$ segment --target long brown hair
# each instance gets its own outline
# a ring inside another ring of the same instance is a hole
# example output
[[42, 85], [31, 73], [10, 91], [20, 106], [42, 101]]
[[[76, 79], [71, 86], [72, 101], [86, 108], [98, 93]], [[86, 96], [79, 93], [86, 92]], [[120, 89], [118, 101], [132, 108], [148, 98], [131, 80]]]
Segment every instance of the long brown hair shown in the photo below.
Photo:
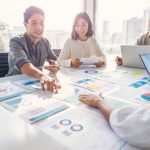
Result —
[[87, 38], [88, 38], [93, 35], [92, 23], [90, 19], [90, 18], [86, 12], [82, 12], [82, 13], [77, 14], [74, 20], [72, 31], [71, 35], [72, 39], [77, 40], [79, 36], [75, 30], [75, 27], [78, 20], [79, 19], [81, 18], [87, 21], [88, 25], [88, 30], [86, 34]]

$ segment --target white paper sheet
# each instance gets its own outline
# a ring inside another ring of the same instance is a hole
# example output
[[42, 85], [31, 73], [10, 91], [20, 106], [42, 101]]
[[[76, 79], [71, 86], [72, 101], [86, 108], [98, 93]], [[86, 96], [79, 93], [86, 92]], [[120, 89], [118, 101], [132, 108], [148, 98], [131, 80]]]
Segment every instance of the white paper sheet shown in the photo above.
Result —
[[22, 99], [22, 101], [18, 108], [17, 109], [14, 114], [21, 116], [24, 119], [28, 122], [30, 123], [34, 123], [48, 117], [58, 113], [70, 107], [67, 105], [53, 98], [46, 97], [42, 97], [42, 95], [37, 95], [33, 93], [31, 94], [25, 95]]
[[81, 58], [80, 60], [83, 64], [84, 65], [92, 65], [102, 60], [102, 58], [100, 57], [91, 57], [89, 58]]
[[97, 93], [103, 93], [108, 92], [113, 89], [117, 87], [118, 87], [118, 86], [112, 83], [105, 81], [99, 80], [95, 78], [82, 78], [82, 79], [74, 81], [73, 84], [74, 85], [85, 88], [86, 89], [90, 90]]
[[105, 118], [95, 117], [77, 109], [73, 109], [62, 114], [53, 119], [48, 119], [46, 123], [41, 124], [39, 128], [45, 133], [57, 140], [68, 147], [72, 150], [101, 150], [99, 149], [106, 150], [111, 150], [112, 148], [115, 150], [120, 150], [121, 147], [125, 145], [125, 142], [124, 142], [118, 137], [116, 135], [111, 129], [108, 124], [104, 119]]
[[29, 79], [20, 80], [13, 83], [15, 84], [22, 87], [26, 88], [33, 91], [41, 90], [41, 87], [40, 80], [32, 78], [27, 78]]
[[29, 93], [31, 92], [27, 90], [15, 85], [14, 84], [10, 82], [8, 82], [0, 84], [0, 101], [8, 99], [14, 97], [22, 95]]
[[0, 105], [7, 109], [8, 110], [14, 112], [19, 106], [22, 100], [22, 96], [17, 97], [11, 98], [7, 100], [1, 102]]
[[138, 85], [135, 81], [136, 84], [134, 85], [136, 86], [134, 87], [132, 86], [127, 86], [119, 88], [113, 91], [106, 94], [106, 95], [115, 99], [117, 98], [118, 99], [126, 101], [137, 104], [144, 105], [150, 104], [150, 84], [145, 84], [137, 88], [134, 88]]
[[101, 73], [101, 74], [93, 76], [96, 78], [100, 80], [103, 80], [113, 83], [120, 85], [127, 85], [131, 82], [138, 79], [143, 77], [144, 75], [144, 73], [140, 71], [134, 71], [118, 70], [119, 69], [112, 71], [108, 71], [108, 72], [106, 71]]

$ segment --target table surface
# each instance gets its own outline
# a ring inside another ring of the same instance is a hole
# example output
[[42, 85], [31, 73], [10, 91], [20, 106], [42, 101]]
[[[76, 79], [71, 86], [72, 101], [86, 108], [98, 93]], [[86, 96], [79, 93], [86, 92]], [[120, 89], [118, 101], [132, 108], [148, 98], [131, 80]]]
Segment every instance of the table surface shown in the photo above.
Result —
[[[41, 150], [65, 150], [70, 149], [70, 148], [64, 145], [50, 136], [39, 130], [36, 125], [31, 125], [23, 120], [23, 119], [15, 115], [4, 108], [0, 106], [0, 150], [34, 150], [32, 149]], [[20, 80], [28, 78], [27, 76], [23, 75], [17, 75], [15, 76], [8, 77], [2, 78], [0, 78], [0, 83], [4, 83], [8, 81], [12, 81], [11, 82]], [[62, 72], [61, 77], [65, 77], [61, 79], [63, 80], [68, 76], [68, 72], [72, 72], [75, 69], [73, 69], [64, 68], [59, 71]], [[131, 150], [136, 149], [126, 144], [126, 146], [121, 150]], [[113, 69], [112, 68], [112, 63], [105, 68], [99, 70]], [[79, 75], [75, 75], [75, 78], [78, 78]], [[73, 77], [72, 76], [68, 79], [72, 80]], [[136, 69], [130, 68], [130, 70], [134, 70]], [[123, 69], [123, 67], [119, 67], [122, 69]]]

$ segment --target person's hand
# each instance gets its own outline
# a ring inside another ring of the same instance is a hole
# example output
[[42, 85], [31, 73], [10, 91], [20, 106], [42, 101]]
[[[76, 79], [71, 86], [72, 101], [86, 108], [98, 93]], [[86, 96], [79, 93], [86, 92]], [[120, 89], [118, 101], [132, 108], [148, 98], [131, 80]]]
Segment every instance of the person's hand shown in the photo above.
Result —
[[102, 67], [104, 64], [105, 66], [105, 62], [100, 60], [100, 61], [94, 64], [96, 67]]
[[98, 107], [100, 101], [103, 100], [103, 97], [95, 96], [97, 95], [91, 94], [83, 95], [81, 94], [79, 98], [80, 100], [81, 101], [86, 104], [91, 106]]
[[80, 65], [82, 65], [82, 62], [80, 62], [80, 59], [76, 58], [75, 59], [71, 59], [71, 67], [75, 68], [79, 68]]
[[122, 58], [118, 56], [115, 58], [115, 60], [117, 65], [120, 65], [118, 66], [122, 65]]
[[50, 65], [46, 66], [44, 66], [44, 70], [45, 69], [53, 73], [57, 73], [57, 72], [59, 69], [59, 65], [57, 61], [55, 61], [51, 60]]
[[56, 91], [57, 92], [60, 86], [58, 85], [54, 79], [46, 75], [43, 75], [40, 80], [42, 89], [44, 91], [52, 91], [50, 92]]

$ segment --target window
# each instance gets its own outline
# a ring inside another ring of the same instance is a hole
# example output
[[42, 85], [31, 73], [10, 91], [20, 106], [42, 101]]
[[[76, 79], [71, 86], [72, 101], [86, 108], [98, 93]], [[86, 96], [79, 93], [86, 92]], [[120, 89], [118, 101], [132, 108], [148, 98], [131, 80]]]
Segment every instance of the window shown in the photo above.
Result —
[[66, 39], [70, 37], [70, 35], [74, 18], [76, 14], [82, 11], [83, 11], [83, 1], [81, 0], [43, 0], [12, 0], [4, 0], [6, 1], [0, 0], [0, 48], [0, 52], [7, 51], [8, 51], [9, 47], [8, 48], [10, 38], [11, 38], [17, 35], [25, 32], [25, 29], [23, 25], [23, 14], [26, 8], [32, 5], [39, 7], [43, 9], [45, 13], [45, 28], [44, 37], [46, 37], [50, 42], [52, 46], [52, 48], [62, 48], [63, 45]]
[[148, 0], [140, 0], [136, 1], [126, 0], [125, 1], [121, 0], [112, 0], [114, 1], [106, 0], [97, 0], [97, 9], [98, 11], [96, 12], [97, 16], [96, 22], [97, 32], [97, 37], [100, 43], [102, 50], [108, 54], [115, 54], [115, 55], [120, 53], [120, 45], [123, 44], [129, 45], [136, 44], [137, 38], [139, 38], [143, 33], [148, 31], [148, 20], [150, 16], [150, 1]]

